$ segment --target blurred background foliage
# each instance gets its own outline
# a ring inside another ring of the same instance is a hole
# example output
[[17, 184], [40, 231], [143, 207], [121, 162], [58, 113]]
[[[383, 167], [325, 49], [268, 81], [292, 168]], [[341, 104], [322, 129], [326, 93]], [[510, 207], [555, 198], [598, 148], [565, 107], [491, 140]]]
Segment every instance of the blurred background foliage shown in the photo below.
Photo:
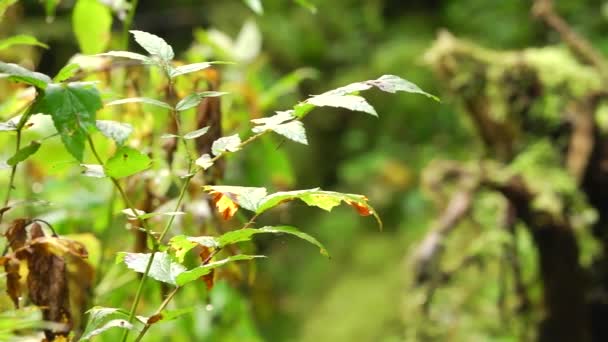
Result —
[[[443, 98], [441, 105], [419, 96], [380, 96], [379, 92], [370, 92], [369, 99], [381, 116], [377, 119], [349, 112], [321, 109], [305, 119], [310, 146], [281, 143], [280, 139], [264, 140], [228, 162], [225, 184], [272, 187], [276, 190], [315, 187], [367, 195], [384, 220], [384, 231], [378, 232], [372, 219], [361, 218], [349, 208], [338, 208], [328, 215], [296, 204], [261, 222], [294, 224], [324, 242], [333, 256], [329, 261], [304, 243], [283, 238], [257, 240], [257, 249], [272, 258], [257, 263], [240, 282], [220, 282], [206, 300], [205, 286], [187, 288], [175, 299], [175, 307], [192, 306], [192, 314], [153, 328], [148, 340], [261, 341], [398, 341], [402, 340], [507, 341], [529, 339], [539, 317], [501, 310], [500, 248], [504, 233], [493, 228], [498, 203], [491, 193], [476, 200], [481, 203], [471, 220], [446, 242], [449, 247], [443, 262], [448, 269], [457, 267], [468, 255], [481, 255], [481, 264], [458, 271], [448, 284], [436, 290], [430, 310], [422, 310], [427, 290], [414, 287], [410, 254], [437, 214], [432, 198], [420, 186], [421, 171], [434, 159], [468, 160], [482, 155], [481, 145], [458, 106], [447, 96], [421, 59], [441, 28], [485, 46], [497, 49], [515, 49], [559, 43], [559, 38], [530, 17], [530, 1], [447, 0], [443, 1], [360, 0], [308, 1], [316, 6], [316, 13], [287, 0], [263, 0], [264, 14], [256, 14], [241, 1], [146, 0], [139, 3], [132, 28], [155, 33], [171, 43], [183, 61], [234, 60], [237, 65], [220, 67], [221, 90], [232, 92], [223, 103], [225, 132], [246, 130], [247, 119], [270, 115], [272, 111], [285, 109], [307, 96], [356, 81], [375, 78], [384, 74], [396, 74]], [[27, 207], [30, 212], [52, 222], [58, 232], [87, 239], [93, 264], [102, 260], [111, 264], [114, 252], [130, 248], [132, 239], [105, 204], [112, 195], [110, 184], [75, 176], [79, 171], [57, 140], [46, 145], [26, 166], [28, 180], [19, 180], [19, 190], [54, 204], [49, 207]], [[80, 51], [71, 23], [74, 1], [60, 1], [53, 16], [46, 13], [44, 3], [23, 0], [8, 8], [0, 27], [1, 37], [29, 33], [48, 45], [50, 49], [20, 46], [0, 51], [2, 61], [16, 62], [52, 76]], [[557, 10], [599, 49], [608, 53], [608, 3], [599, 0], [579, 1], [556, 1]], [[137, 277], [118, 266], [106, 266], [95, 290], [97, 305], [124, 307], [135, 287]], [[520, 229], [517, 237], [525, 278], [534, 301], [540, 297], [535, 251], [528, 233]], [[0, 114], [5, 121], [16, 108], [20, 100], [10, 96], [17, 86], [2, 82], [0, 96], [4, 101]], [[142, 118], [124, 116], [139, 129], [159, 130], [164, 124], [150, 108]], [[120, 1], [101, 1], [116, 5], [111, 46], [120, 44]], [[151, 87], [139, 91], [155, 94], [153, 75], [138, 75], [151, 80]], [[146, 301], [157, 301], [159, 289], [150, 289]], [[8, 171], [0, 172], [0, 189], [7, 185]], [[45, 136], [49, 132], [32, 131], [29, 139]], [[8, 137], [1, 136], [0, 146], [10, 146]], [[107, 99], [127, 96], [105, 93]], [[164, 186], [162, 175], [157, 175], [158, 186]], [[583, 246], [584, 253], [593, 251], [593, 246]], [[0, 153], [7, 158], [8, 149], [2, 148]], [[0, 316], [0, 330], [7, 318]], [[191, 85], [181, 84], [184, 94]], [[128, 78], [112, 81], [128, 83]]]

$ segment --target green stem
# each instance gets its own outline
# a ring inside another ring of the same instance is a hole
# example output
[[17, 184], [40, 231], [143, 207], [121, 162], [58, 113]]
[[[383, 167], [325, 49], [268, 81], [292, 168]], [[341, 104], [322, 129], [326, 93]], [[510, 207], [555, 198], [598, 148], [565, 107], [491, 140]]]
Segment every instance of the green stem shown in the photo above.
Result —
[[[178, 286], [171, 292], [168, 295], [155, 312], [151, 317], [153, 317], [159, 315], [166, 307], [181, 287]], [[139, 342], [141, 340], [148, 330], [152, 324], [146, 323], [144, 327], [138, 335], [135, 340], [135, 342]]]
[[[30, 103], [23, 108], [23, 110], [28, 110], [22, 116], [16, 126], [16, 132], [17, 136], [16, 139], [15, 154], [20, 150], [21, 142], [21, 136], [22, 130], [31, 115], [31, 113], [28, 108], [32, 104]], [[7, 207], [10, 200], [11, 194], [14, 187], [14, 184], [18, 163], [12, 166], [8, 187], [7, 192], [5, 198], [3, 207]], [[6, 210], [2, 210], [0, 213], [0, 222], [1, 224], [4, 213], [7, 211]]]
[[130, 4], [130, 8], [124, 23], [122, 37], [121, 48], [123, 51], [127, 51], [129, 47], [129, 32], [131, 28], [133, 23], [134, 17], [138, 4], [138, 0], [132, 0]]
[[[135, 316], [136, 309], [140, 301], [144, 286], [147, 279], [156, 254], [159, 250], [163, 240], [171, 228], [175, 220], [175, 215], [171, 215], [158, 239], [156, 239], [153, 247], [145, 270], [141, 278], [134, 301], [131, 308], [128, 321], [132, 323]], [[174, 211], [178, 211], [181, 206], [191, 180], [193, 176], [192, 171], [193, 163], [188, 152], [184, 137], [180, 139], [183, 140], [189, 160], [188, 165], [188, 175], [185, 179], [178, 198]], [[172, 110], [173, 117], [176, 122], [178, 133], [181, 137], [181, 129], [178, 115], [174, 104]], [[174, 92], [173, 83], [169, 75], [167, 73], [167, 77], [169, 81], [169, 92], [171, 96]], [[122, 342], [126, 341], [130, 332], [128, 329], [124, 331], [122, 338]], [[143, 335], [138, 336], [138, 341]]]
[[[16, 164], [12, 166], [9, 183], [7, 191], [4, 202], [4, 206], [5, 208], [8, 204], [10, 200], [11, 193], [14, 186], [14, 182], [18, 163], [16, 163]], [[15, 153], [16, 153], [20, 150], [21, 142], [21, 130], [17, 130], [17, 136], [16, 140]], [[0, 218], [2, 217], [1, 215]]]

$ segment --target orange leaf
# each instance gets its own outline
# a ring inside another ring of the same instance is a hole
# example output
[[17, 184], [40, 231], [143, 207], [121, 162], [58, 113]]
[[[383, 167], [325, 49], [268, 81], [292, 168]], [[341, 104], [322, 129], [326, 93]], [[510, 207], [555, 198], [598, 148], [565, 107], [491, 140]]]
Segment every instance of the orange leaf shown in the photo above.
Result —
[[238, 209], [238, 205], [230, 198], [221, 192], [217, 192], [213, 191], [215, 192], [211, 192], [212, 200], [218, 211], [224, 220], [229, 220], [234, 216]]
[[[215, 270], [211, 270], [211, 272], [207, 274], [200, 277], [200, 279], [204, 281], [206, 285], [208, 291], [209, 291], [213, 288], [214, 284], [215, 274]], [[202, 246], [202, 249], [198, 256], [200, 257], [202, 262], [206, 264], [209, 263], [210, 260], [209, 260], [212, 255], [212, 252], [210, 248]]]
[[364, 216], [368, 216], [373, 214], [369, 206], [356, 202], [352, 201], [348, 201], [346, 202], [354, 208], [355, 208], [359, 215]]

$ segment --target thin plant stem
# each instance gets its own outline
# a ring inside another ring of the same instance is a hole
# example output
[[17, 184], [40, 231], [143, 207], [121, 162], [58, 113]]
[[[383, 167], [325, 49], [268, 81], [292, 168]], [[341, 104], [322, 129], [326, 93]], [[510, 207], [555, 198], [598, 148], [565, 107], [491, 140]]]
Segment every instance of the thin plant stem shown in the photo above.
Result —
[[[23, 110], [27, 110], [25, 114], [23, 114], [16, 126], [16, 137], [15, 154], [20, 150], [21, 146], [21, 138], [22, 130], [31, 115], [31, 113], [28, 108], [32, 104], [30, 103], [23, 108]], [[7, 191], [5, 198], [3, 207], [7, 207], [10, 201], [11, 194], [14, 187], [15, 178], [16, 174], [17, 167], [19, 163], [15, 163], [12, 167]], [[0, 213], [0, 223], [2, 222], [3, 216], [6, 210], [2, 210]]]
[[[155, 312], [151, 317], [153, 317], [159, 315], [166, 307], [176, 294], [181, 287], [179, 286], [178, 286], [172, 290], [167, 296]], [[146, 323], [144, 327], [140, 332], [137, 337], [136, 336], [135, 342], [139, 342], [144, 336], [148, 330], [151, 326], [151, 324], [150, 323]]]
[[121, 46], [121, 50], [127, 51], [129, 47], [129, 32], [132, 26], [134, 19], [135, 14], [138, 4], [138, 0], [132, 0], [130, 3], [130, 7], [126, 18], [123, 27]]
[[[173, 298], [181, 287], [182, 286], [178, 286], [172, 291], [171, 291], [155, 312], [151, 317], [158, 315], [162, 312]], [[138, 335], [135, 340], [137, 342], [141, 340], [144, 336], [152, 324], [146, 323], [144, 327]], [[202, 266], [203, 265], [207, 264], [215, 255], [222, 250], [218, 248], [211, 252], [209, 256], [202, 262]]]

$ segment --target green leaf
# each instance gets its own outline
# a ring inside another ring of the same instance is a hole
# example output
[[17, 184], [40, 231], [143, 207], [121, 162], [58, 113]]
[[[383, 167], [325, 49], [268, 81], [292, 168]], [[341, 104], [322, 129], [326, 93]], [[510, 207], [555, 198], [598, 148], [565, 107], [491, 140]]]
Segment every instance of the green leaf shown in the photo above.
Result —
[[222, 185], [220, 186], [205, 186], [203, 189], [213, 195], [217, 193], [227, 197], [241, 207], [248, 210], [255, 212], [267, 194], [267, 189], [260, 187], [226, 186]]
[[147, 155], [127, 146], [121, 146], [115, 153], [105, 164], [105, 173], [112, 178], [122, 178], [127, 177], [142, 171], [150, 167], [151, 161]]
[[235, 152], [240, 150], [241, 139], [238, 134], [236, 134], [229, 136], [220, 138], [214, 141], [212, 145], [212, 155], [217, 156], [222, 153], [227, 152]]
[[106, 106], [121, 105], [121, 104], [134, 103], [142, 103], [159, 107], [167, 109], [172, 109], [172, 107], [168, 104], [164, 102], [150, 98], [142, 97], [132, 97], [134, 98], [129, 98], [112, 101], [108, 103], [106, 103]]
[[311, 13], [316, 14], [317, 10], [316, 6], [306, 0], [293, 0], [301, 6], [309, 10]]
[[178, 235], [171, 238], [168, 243], [169, 247], [173, 250], [176, 258], [178, 262], [183, 263], [185, 255], [192, 249], [197, 246], [197, 243], [192, 241], [188, 240], [187, 236], [183, 235]]
[[28, 84], [35, 86], [37, 88], [43, 89], [47, 87], [48, 84], [52, 82], [48, 76], [41, 73], [31, 71], [27, 69], [16, 64], [0, 62], [0, 73], [8, 75], [9, 79]]
[[209, 126], [202, 128], [188, 133], [184, 135], [184, 139], [188, 140], [195, 139], [207, 133], [209, 129]]
[[89, 318], [84, 332], [82, 336], [79, 341], [85, 341], [96, 335], [97, 335], [110, 328], [111, 326], [104, 329], [98, 330], [99, 327], [102, 326], [107, 319], [113, 316], [119, 316], [123, 318], [128, 318], [128, 313], [124, 312], [122, 309], [96, 306], [87, 311]]
[[166, 41], [159, 37], [155, 35], [146, 32], [135, 30], [131, 30], [136, 42], [150, 54], [160, 57], [163, 61], [167, 62], [171, 61], [174, 57], [174, 53], [172, 48]]
[[96, 121], [95, 119], [96, 113], [102, 106], [101, 98], [96, 88], [88, 83], [80, 83], [76, 82], [65, 85], [55, 84], [49, 84], [45, 91], [38, 97], [31, 110], [32, 113], [42, 113], [51, 115], [55, 126], [66, 148], [78, 161], [82, 161], [84, 148], [90, 129], [95, 129]]
[[214, 269], [225, 265], [232, 262], [244, 260], [251, 260], [257, 258], [265, 258], [265, 256], [259, 255], [236, 255], [217, 261], [209, 263], [187, 271], [180, 273], [176, 278], [176, 282], [178, 286], [182, 286], [188, 283], [196, 280], [205, 275], [210, 273]]
[[206, 91], [207, 92], [195, 93], [191, 94], [185, 97], [177, 103], [176, 108], [177, 111], [183, 111], [192, 108], [196, 106], [206, 97], [216, 97], [221, 96], [227, 94], [226, 92]]
[[323, 94], [321, 95], [313, 96], [307, 100], [307, 103], [311, 104], [318, 107], [325, 107], [325, 106], [348, 109], [354, 111], [359, 111], [367, 113], [372, 115], [377, 116], [377, 114], [375, 110], [363, 97], [355, 95], [343, 95]]
[[121, 145], [124, 143], [133, 131], [133, 128], [130, 124], [107, 120], [96, 120], [96, 126], [104, 136], [113, 140], [118, 144]]
[[86, 341], [112, 328], [119, 328], [131, 330], [135, 327], [125, 319], [115, 319], [107, 322], [100, 327], [90, 331], [82, 336], [79, 341]]
[[173, 68], [170, 69], [170, 77], [173, 78], [182, 75], [202, 70], [208, 68], [212, 65], [210, 62], [202, 62], [198, 63], [195, 63], [181, 66]]
[[418, 86], [411, 82], [394, 75], [384, 75], [376, 80], [367, 81], [372, 85], [383, 91], [391, 93], [395, 93], [399, 91], [405, 92], [422, 94], [435, 100], [440, 101], [437, 97], [422, 90]]
[[102, 52], [106, 49], [111, 37], [112, 17], [111, 10], [106, 6], [97, 0], [78, 0], [75, 5], [72, 14], [72, 24], [74, 32], [81, 50], [85, 54], [94, 54]]
[[102, 165], [94, 164], [80, 164], [80, 165], [83, 169], [82, 174], [85, 176], [95, 178], [102, 178], [106, 177], [104, 170]]
[[[182, 265], [173, 261], [167, 253], [161, 252], [156, 252], [149, 272], [150, 277], [159, 281], [174, 285], [178, 285], [177, 277], [187, 270], [183, 265]], [[144, 273], [152, 253], [128, 253], [120, 252], [117, 258], [117, 262], [124, 262], [129, 269], [139, 273]]]
[[302, 122], [294, 119], [296, 118], [292, 115], [293, 111], [279, 111], [277, 114], [271, 117], [251, 120], [253, 122], [260, 125], [252, 128], [253, 133], [259, 133], [267, 130], [271, 130], [293, 141], [307, 145], [308, 143], [305, 130]]
[[362, 216], [366, 216], [373, 215], [381, 228], [382, 222], [374, 209], [369, 205], [365, 196], [354, 194], [348, 194], [329, 191], [325, 191], [315, 188], [315, 189], [281, 192], [274, 193], [263, 198], [255, 211], [258, 215], [284, 202], [298, 199], [310, 206], [315, 206], [327, 211], [331, 211], [336, 206], [344, 202], [353, 207]]
[[57, 74], [53, 79], [54, 82], [62, 82], [74, 76], [79, 69], [80, 68], [78, 64], [71, 63], [63, 67]]
[[206, 170], [212, 166], [213, 164], [214, 163], [210, 160], [212, 159], [209, 154], [203, 154], [202, 156], [198, 158], [195, 162], [195, 164]]
[[8, 48], [15, 45], [24, 45], [37, 46], [42, 47], [48, 49], [47, 45], [39, 41], [33, 36], [23, 34], [19, 34], [2, 40], [0, 40], [0, 50]]
[[310, 104], [306, 102], [301, 102], [294, 107], [294, 110], [293, 115], [299, 118], [303, 118], [305, 116], [317, 106]]
[[243, 0], [246, 5], [253, 11], [257, 14], [259, 15], [263, 14], [263, 8], [261, 0]]
[[316, 239], [308, 234], [302, 232], [296, 228], [291, 226], [268, 226], [257, 229], [253, 228], [246, 228], [228, 232], [217, 238], [221, 248], [225, 247], [227, 245], [251, 240], [254, 235], [271, 233], [272, 234], [290, 234], [312, 243], [320, 249], [320, 253], [328, 257], [330, 257], [325, 247]]
[[32, 141], [29, 145], [18, 150], [12, 157], [7, 160], [7, 164], [11, 166], [13, 166], [25, 160], [29, 157], [37, 152], [41, 145], [40, 143], [36, 141]]
[[109, 52], [98, 54], [95, 56], [110, 57], [127, 58], [129, 59], [138, 60], [144, 63], [149, 64], [153, 64], [153, 62], [151, 58], [147, 56], [127, 51], [109, 51]]
[[435, 100], [439, 101], [439, 99], [433, 95], [426, 92], [413, 83], [397, 76], [393, 75], [384, 75], [375, 80], [369, 80], [361, 82], [358, 82], [323, 93], [322, 95], [346, 95], [351, 93], [370, 89], [371, 87], [375, 87], [385, 92], [394, 93], [400, 91], [405, 92], [422, 94]]

